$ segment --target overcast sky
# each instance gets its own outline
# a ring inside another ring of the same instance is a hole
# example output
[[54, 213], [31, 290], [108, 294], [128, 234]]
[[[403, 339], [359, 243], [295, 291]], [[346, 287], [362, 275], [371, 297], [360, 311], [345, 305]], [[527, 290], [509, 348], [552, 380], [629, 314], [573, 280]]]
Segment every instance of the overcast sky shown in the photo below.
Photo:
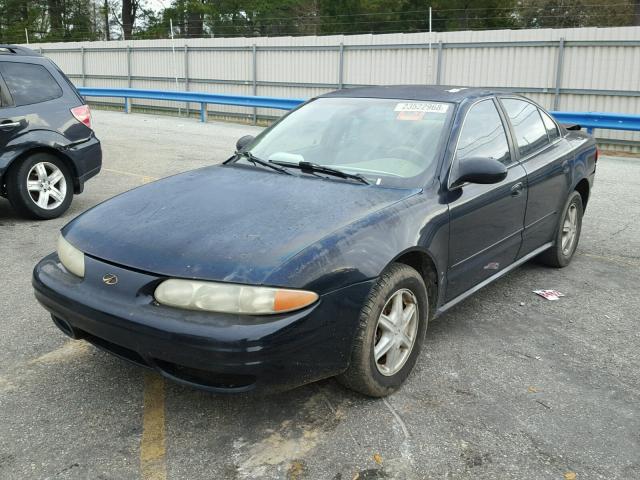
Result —
[[169, 7], [171, 4], [171, 0], [146, 0], [145, 3], [147, 7], [152, 9], [155, 11], [159, 11], [166, 7]]

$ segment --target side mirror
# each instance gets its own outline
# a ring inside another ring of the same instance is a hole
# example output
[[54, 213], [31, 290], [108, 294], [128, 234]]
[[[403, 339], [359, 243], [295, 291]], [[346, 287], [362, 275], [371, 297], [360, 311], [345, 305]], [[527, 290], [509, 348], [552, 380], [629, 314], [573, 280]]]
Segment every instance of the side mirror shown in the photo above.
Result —
[[236, 145], [236, 149], [238, 152], [243, 151], [245, 147], [246, 147], [254, 141], [255, 137], [251, 135], [245, 135], [237, 140]]
[[494, 158], [478, 157], [470, 157], [458, 162], [457, 177], [451, 185], [454, 187], [466, 182], [480, 184], [491, 184], [498, 183], [505, 179], [508, 172], [506, 166], [502, 163]]

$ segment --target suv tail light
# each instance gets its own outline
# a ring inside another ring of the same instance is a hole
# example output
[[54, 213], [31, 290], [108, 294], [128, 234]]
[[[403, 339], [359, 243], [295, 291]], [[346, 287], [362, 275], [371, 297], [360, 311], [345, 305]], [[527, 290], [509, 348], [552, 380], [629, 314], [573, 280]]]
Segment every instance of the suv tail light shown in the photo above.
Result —
[[595, 158], [595, 163], [597, 163], [599, 158], [599, 153], [600, 155], [599, 149], [600, 148], [596, 147]]
[[82, 106], [75, 107], [70, 110], [72, 114], [78, 121], [86, 126], [91, 129], [91, 114], [90, 109], [88, 105], [80, 105]]

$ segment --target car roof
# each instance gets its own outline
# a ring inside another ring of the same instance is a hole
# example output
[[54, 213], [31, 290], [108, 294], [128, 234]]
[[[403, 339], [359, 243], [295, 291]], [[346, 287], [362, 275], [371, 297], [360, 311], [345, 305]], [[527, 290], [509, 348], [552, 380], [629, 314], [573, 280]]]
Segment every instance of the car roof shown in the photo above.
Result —
[[0, 44], [0, 55], [10, 55], [21, 56], [38, 57], [42, 57], [42, 55], [31, 49], [25, 47], [9, 44]]
[[329, 97], [399, 99], [412, 100], [437, 101], [459, 103], [466, 100], [498, 94], [509, 93], [496, 89], [472, 87], [449, 86], [409, 85], [390, 85], [388, 86], [375, 86], [348, 88], [334, 91], [320, 96], [319, 98]]

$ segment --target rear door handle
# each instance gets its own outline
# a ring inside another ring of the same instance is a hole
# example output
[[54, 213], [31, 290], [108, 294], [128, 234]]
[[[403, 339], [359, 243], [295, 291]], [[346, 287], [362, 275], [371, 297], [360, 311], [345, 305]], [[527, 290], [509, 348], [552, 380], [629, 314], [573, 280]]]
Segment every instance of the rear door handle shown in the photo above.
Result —
[[4, 122], [0, 122], [0, 129], [5, 130], [10, 130], [21, 126], [21, 122], [17, 121], [14, 122], [10, 121], [2, 121]]
[[521, 195], [522, 192], [524, 188], [524, 186], [522, 182], [518, 182], [511, 187], [511, 196], [515, 197]]

